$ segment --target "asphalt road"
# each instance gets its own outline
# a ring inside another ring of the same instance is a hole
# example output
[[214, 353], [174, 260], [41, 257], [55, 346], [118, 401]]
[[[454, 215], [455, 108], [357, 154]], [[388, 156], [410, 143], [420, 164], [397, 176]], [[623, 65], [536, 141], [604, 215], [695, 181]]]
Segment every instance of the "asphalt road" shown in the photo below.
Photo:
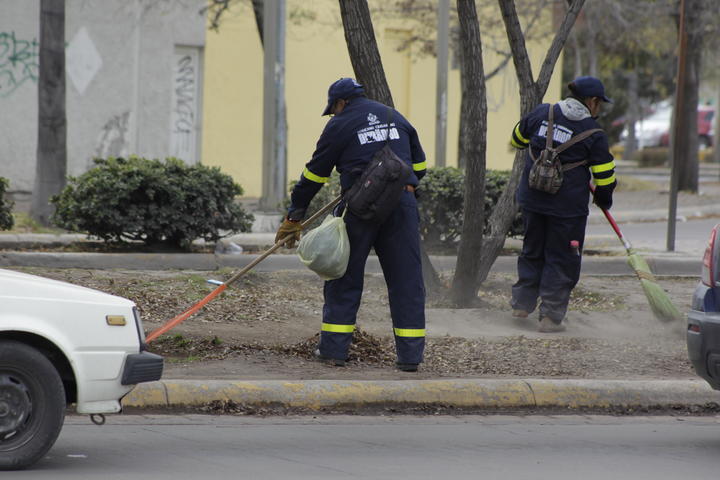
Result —
[[[693, 220], [681, 221], [676, 222], [675, 251], [697, 255], [699, 265], [710, 235], [712, 228], [720, 222], [719, 218], [709, 218]], [[667, 227], [667, 222], [657, 222], [629, 223], [620, 226], [625, 237], [637, 248], [659, 252], [666, 251]], [[599, 238], [607, 239], [607, 245], [621, 247], [616, 236], [607, 223], [587, 225], [586, 236], [594, 238], [591, 244], [597, 244]]]
[[3, 472], [2, 479], [206, 479], [327, 479], [350, 478], [375, 479], [548, 479], [679, 479], [717, 479], [720, 450], [720, 417], [612, 417], [590, 416], [482, 416], [373, 417], [357, 416], [280, 417], [186, 416], [123, 416], [110, 417], [106, 426], [96, 427], [85, 417], [69, 417], [58, 442], [47, 457], [31, 472]]

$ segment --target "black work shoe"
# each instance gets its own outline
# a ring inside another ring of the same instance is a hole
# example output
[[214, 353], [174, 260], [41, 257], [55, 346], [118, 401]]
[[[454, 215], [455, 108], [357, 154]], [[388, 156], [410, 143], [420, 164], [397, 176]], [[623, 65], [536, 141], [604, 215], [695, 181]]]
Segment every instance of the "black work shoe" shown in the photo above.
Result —
[[397, 369], [398, 369], [405, 372], [417, 372], [418, 368], [418, 364], [414, 363], [401, 363], [397, 362], [396, 365]]
[[321, 354], [319, 349], [314, 350], [314, 357], [321, 362], [331, 365], [341, 367], [346, 367], [346, 360], [342, 359], [337, 359], [325, 356], [326, 355]]

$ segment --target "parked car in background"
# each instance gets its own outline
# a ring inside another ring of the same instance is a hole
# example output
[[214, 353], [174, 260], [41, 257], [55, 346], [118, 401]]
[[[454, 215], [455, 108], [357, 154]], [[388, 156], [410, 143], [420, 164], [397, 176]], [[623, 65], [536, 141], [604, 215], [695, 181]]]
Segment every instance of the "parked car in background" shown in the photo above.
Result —
[[163, 369], [163, 358], [146, 351], [143, 327], [135, 305], [130, 300], [79, 286], [13, 271], [0, 269], [0, 471], [26, 468], [41, 459], [54, 443], [61, 429], [67, 405], [74, 405], [76, 413], [94, 415], [121, 412], [120, 400], [138, 383], [159, 380]]
[[720, 390], [720, 223], [712, 229], [706, 250], [703, 258], [701, 280], [694, 291], [691, 309], [688, 315], [687, 344], [689, 358], [697, 374], [708, 382], [713, 389]]
[[[713, 145], [714, 133], [714, 122], [715, 108], [704, 106], [698, 108], [697, 118], [699, 150], [711, 147]], [[670, 133], [668, 126], [668, 131], [661, 136], [660, 142], [660, 146], [669, 146]]]
[[[658, 104], [653, 113], [635, 123], [635, 131], [638, 149], [653, 147], [657, 147], [661, 145], [661, 139], [663, 134], [669, 132], [672, 115], [672, 105], [668, 102], [663, 102]], [[625, 143], [628, 136], [628, 127], [626, 126], [620, 134], [620, 142]]]
[[[638, 145], [638, 149], [656, 147], [669, 147], [670, 131], [672, 116], [672, 106], [668, 101], [660, 103], [652, 113], [646, 117], [636, 122], [635, 128]], [[697, 113], [699, 144], [699, 148], [702, 149], [709, 147], [713, 144], [713, 127], [715, 111], [714, 107], [704, 106], [700, 106]], [[629, 134], [627, 125], [622, 131], [620, 135], [620, 142], [625, 143]]]

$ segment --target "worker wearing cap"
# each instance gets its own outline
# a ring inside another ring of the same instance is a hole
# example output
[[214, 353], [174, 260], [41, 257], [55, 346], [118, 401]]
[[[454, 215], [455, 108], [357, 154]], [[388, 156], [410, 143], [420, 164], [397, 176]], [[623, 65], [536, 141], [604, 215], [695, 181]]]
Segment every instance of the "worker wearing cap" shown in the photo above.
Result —
[[[540, 297], [539, 316], [539, 332], [556, 332], [565, 330], [565, 319], [571, 292], [580, 278], [581, 258], [588, 213], [589, 185], [591, 174], [595, 186], [594, 201], [601, 208], [609, 209], [612, 204], [612, 194], [616, 185], [614, 160], [609, 151], [607, 135], [602, 130], [571, 146], [559, 155], [561, 163], [566, 166], [579, 162], [585, 163], [565, 171], [560, 189], [553, 194], [531, 188], [529, 184], [529, 173], [533, 163], [530, 151], [526, 156], [526, 164], [517, 192], [517, 197], [524, 219], [524, 237], [522, 251], [518, 259], [518, 281], [513, 285], [511, 304], [514, 316], [524, 318], [534, 311]], [[596, 120], [603, 103], [612, 101], [606, 96], [602, 82], [595, 77], [584, 76], [576, 79], [568, 85], [571, 95], [553, 106], [554, 119], [553, 144], [555, 148], [584, 131], [600, 128]], [[519, 121], [512, 132], [511, 143], [515, 148], [532, 150], [534, 158], [545, 148], [550, 104], [541, 104]]]
[[338, 279], [325, 282], [323, 317], [320, 342], [315, 354], [320, 360], [339, 366], [345, 365], [363, 289], [364, 269], [370, 251], [373, 247], [380, 262], [387, 285], [397, 353], [397, 367], [404, 371], [416, 371], [423, 358], [425, 339], [425, 296], [421, 266], [418, 211], [414, 192], [426, 169], [425, 156], [414, 127], [397, 111], [366, 97], [363, 86], [351, 78], [342, 78], [329, 86], [327, 106], [321, 115], [332, 115], [319, 138], [315, 151], [291, 193], [291, 204], [276, 237], [276, 242], [292, 234], [292, 238], [286, 245], [291, 248], [300, 236], [300, 223], [312, 198], [329, 179], [333, 167], [339, 172], [342, 191], [347, 191], [359, 177], [375, 153], [387, 143], [396, 155], [412, 166], [413, 173], [408, 180], [399, 205], [389, 218], [380, 224], [363, 221], [349, 211], [344, 215], [350, 244], [350, 258], [345, 275]]

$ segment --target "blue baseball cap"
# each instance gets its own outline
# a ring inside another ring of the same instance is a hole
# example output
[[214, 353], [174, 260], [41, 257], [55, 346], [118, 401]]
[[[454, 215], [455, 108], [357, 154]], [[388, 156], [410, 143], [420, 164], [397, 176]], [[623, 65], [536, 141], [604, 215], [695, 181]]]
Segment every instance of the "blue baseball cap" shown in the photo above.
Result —
[[330, 85], [328, 92], [328, 103], [322, 114], [323, 116], [330, 115], [333, 104], [340, 99], [348, 99], [366, 94], [365, 93], [363, 86], [355, 81], [353, 78], [341, 78]]
[[582, 76], [577, 78], [568, 84], [568, 88], [575, 94], [582, 97], [597, 97], [608, 103], [612, 103], [612, 100], [606, 96], [604, 86], [600, 80], [591, 76]]

